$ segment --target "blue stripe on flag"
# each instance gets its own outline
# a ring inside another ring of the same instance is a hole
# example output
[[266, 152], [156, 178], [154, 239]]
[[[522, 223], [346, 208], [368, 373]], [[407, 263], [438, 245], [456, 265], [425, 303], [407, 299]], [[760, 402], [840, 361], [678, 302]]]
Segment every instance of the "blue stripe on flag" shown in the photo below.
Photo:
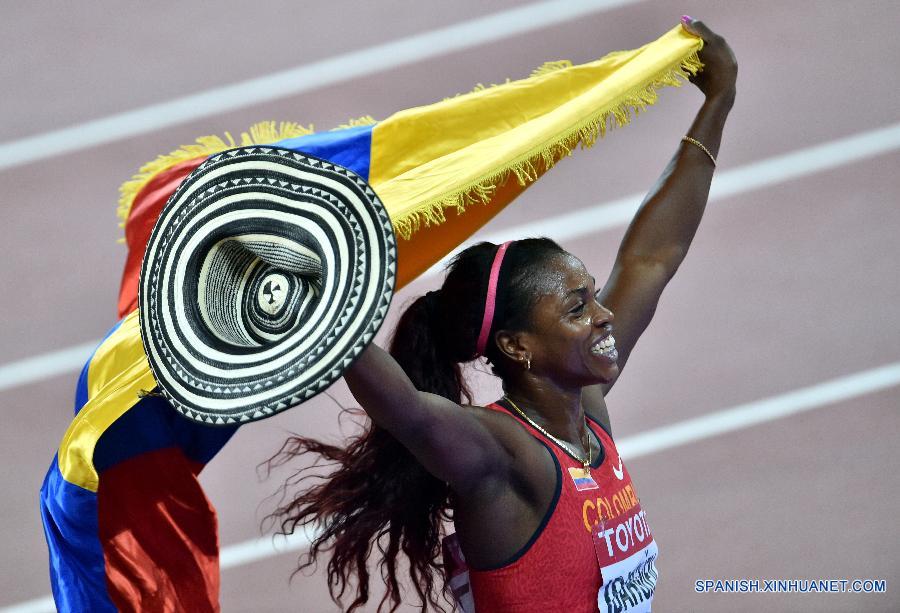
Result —
[[277, 141], [274, 145], [290, 149], [324, 159], [349, 169], [368, 180], [370, 165], [371, 135], [374, 125], [368, 125], [314, 134]]
[[93, 464], [97, 472], [101, 473], [109, 467], [141, 454], [166, 448], [179, 448], [190, 461], [206, 464], [224, 446], [237, 429], [239, 425], [213, 427], [191, 421], [177, 413], [165, 398], [149, 396], [140, 400], [113, 423], [100, 435], [93, 454]]
[[40, 503], [42, 520], [49, 551], [50, 572], [52, 591], [58, 610], [63, 613], [98, 612], [115, 612], [116, 608], [110, 600], [106, 587], [105, 561], [98, 536], [98, 515], [96, 494], [65, 481], [60, 472], [56, 455], [40, 490]]
[[89, 400], [88, 395], [88, 381], [90, 364], [97, 350], [120, 326], [124, 320], [119, 320], [108, 332], [94, 350], [83, 367], [76, 385], [75, 400], [74, 411], [76, 415], [87, 402]]

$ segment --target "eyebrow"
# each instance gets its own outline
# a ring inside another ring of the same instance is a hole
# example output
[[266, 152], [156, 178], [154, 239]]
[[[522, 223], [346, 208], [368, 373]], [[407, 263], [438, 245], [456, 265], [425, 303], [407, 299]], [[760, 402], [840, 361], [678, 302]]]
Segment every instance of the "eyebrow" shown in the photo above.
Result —
[[[587, 286], [582, 286], [571, 290], [567, 293], [567, 297], [573, 294], [584, 294], [587, 290]], [[591, 275], [592, 282], [596, 287], [596, 279]]]

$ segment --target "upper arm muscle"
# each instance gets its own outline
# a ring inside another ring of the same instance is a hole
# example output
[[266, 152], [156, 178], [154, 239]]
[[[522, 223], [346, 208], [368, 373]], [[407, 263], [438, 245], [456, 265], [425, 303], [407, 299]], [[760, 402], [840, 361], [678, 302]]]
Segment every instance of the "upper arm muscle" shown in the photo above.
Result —
[[437, 395], [420, 392], [418, 397], [423, 418], [410, 427], [395, 434], [432, 475], [448, 483], [457, 491], [471, 490], [485, 479], [495, 476], [509, 466], [509, 454], [486, 419], [478, 413], [486, 410], [476, 407], [463, 407]]

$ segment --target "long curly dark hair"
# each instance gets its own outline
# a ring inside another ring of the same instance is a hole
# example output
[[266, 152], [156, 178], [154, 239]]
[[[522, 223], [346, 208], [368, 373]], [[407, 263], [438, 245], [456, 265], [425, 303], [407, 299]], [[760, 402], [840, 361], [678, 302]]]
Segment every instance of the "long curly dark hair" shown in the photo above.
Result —
[[[444, 582], [441, 548], [443, 522], [452, 520], [452, 493], [447, 484], [429, 474], [406, 448], [387, 431], [369, 421], [367, 429], [343, 448], [302, 436], [291, 436], [268, 462], [270, 469], [310, 453], [317, 457], [313, 465], [300, 470], [287, 480], [284, 491], [301, 488], [270, 515], [283, 535], [310, 527], [319, 529], [307, 553], [301, 557], [295, 573], [315, 565], [322, 553], [332, 553], [327, 565], [329, 592], [336, 603], [343, 607], [342, 597], [355, 585], [355, 596], [346, 609], [351, 612], [368, 603], [370, 576], [368, 562], [375, 546], [380, 554], [377, 565], [387, 588], [377, 610], [395, 611], [401, 604], [401, 587], [397, 575], [398, 555], [401, 551], [408, 561], [409, 578], [424, 612], [430, 607], [442, 611], [449, 601]], [[442, 288], [417, 298], [401, 316], [388, 349], [418, 389], [440, 395], [460, 404], [473, 402], [460, 365], [476, 358], [475, 347], [481, 324], [489, 273], [498, 245], [484, 242], [468, 248], [451, 259]], [[538, 270], [552, 257], [567, 253], [547, 237], [518, 240], [508, 248], [500, 274], [492, 333], [497, 329], [528, 330], [529, 315], [547, 280]], [[504, 379], [504, 369], [509, 366], [494, 343], [487, 343], [486, 356], [497, 375]], [[308, 490], [302, 488], [308, 478], [320, 477]], [[315, 472], [325, 466], [333, 470], [326, 477]]]

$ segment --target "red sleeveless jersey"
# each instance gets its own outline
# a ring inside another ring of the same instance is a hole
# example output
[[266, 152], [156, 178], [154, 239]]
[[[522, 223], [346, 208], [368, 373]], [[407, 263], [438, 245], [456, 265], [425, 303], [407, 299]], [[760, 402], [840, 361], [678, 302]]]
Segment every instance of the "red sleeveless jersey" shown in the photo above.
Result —
[[583, 465], [564, 452], [558, 445], [521, 419], [496, 403], [486, 408], [510, 414], [549, 450], [556, 465], [557, 489], [546, 515], [534, 535], [526, 545], [502, 566], [491, 569], [468, 569], [475, 611], [481, 613], [565, 611], [571, 613], [600, 611], [622, 613], [649, 611], [657, 579], [656, 566], [657, 548], [629, 476], [612, 439], [600, 424], [588, 418], [589, 429], [600, 443], [601, 454], [594, 460], [588, 474], [584, 474]]

